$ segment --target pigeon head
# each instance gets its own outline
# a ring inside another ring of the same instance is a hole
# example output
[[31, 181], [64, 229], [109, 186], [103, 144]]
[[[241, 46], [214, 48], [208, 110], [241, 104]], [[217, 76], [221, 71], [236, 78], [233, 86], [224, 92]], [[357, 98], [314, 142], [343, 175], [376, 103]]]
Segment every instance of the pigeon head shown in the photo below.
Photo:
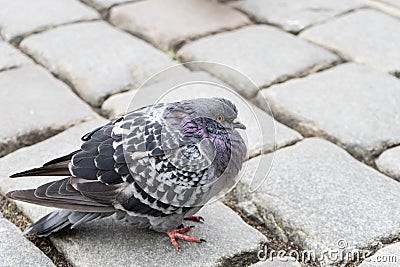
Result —
[[199, 98], [197, 99], [187, 100], [176, 103], [169, 111], [168, 122], [176, 125], [175, 129], [186, 139], [190, 139], [195, 143], [200, 143], [201, 150], [216, 164], [219, 173], [222, 173], [228, 164], [231, 156], [232, 141], [237, 140], [239, 134], [235, 129], [246, 129], [244, 125], [237, 121], [238, 112], [236, 106], [229, 100], [222, 98]]
[[[205, 138], [210, 136], [223, 135], [227, 134], [237, 128], [242, 129], [247, 129], [244, 125], [237, 120], [238, 111], [235, 105], [229, 100], [222, 98], [197, 98], [199, 99], [183, 101], [181, 103], [184, 108], [185, 112], [188, 116], [183, 119], [184, 125], [183, 123], [184, 132], [189, 134], [193, 133], [196, 137]], [[196, 129], [196, 133], [192, 131]]]

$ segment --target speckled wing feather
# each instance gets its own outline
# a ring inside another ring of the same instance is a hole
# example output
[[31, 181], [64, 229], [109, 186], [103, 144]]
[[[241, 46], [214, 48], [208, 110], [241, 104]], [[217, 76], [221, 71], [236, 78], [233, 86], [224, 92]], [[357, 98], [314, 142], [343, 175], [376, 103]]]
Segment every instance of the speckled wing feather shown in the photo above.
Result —
[[[128, 188], [123, 192], [132, 193], [138, 198], [138, 188], [152, 198], [170, 206], [163, 212], [170, 213], [180, 212], [177, 208], [184, 207], [188, 208], [199, 204], [204, 200], [202, 196], [208, 191], [207, 182], [211, 180], [212, 170], [208, 169], [212, 162], [213, 148], [207, 150], [207, 142], [196, 143], [191, 139], [185, 137], [179, 129], [179, 125], [184, 118], [170, 115], [166, 119], [164, 111], [173, 107], [161, 104], [147, 109], [146, 116], [137, 116], [130, 114], [122, 121], [118, 122], [113, 130], [114, 135], [124, 137], [121, 143], [115, 142], [116, 150], [124, 146], [126, 162], [131, 172], [126, 178], [129, 183], [133, 182], [134, 186]], [[177, 112], [178, 116], [188, 116], [191, 114]], [[203, 151], [212, 151], [207, 154]]]
[[[207, 187], [198, 187], [206, 182], [210, 172], [206, 167], [210, 165], [210, 160], [205, 154], [200, 152], [202, 144], [196, 144], [192, 140], [184, 138], [173, 123], [168, 123], [163, 116], [167, 105], [161, 104], [143, 108], [132, 112], [90, 132], [83, 137], [85, 141], [80, 150], [52, 162], [47, 163], [42, 167], [49, 171], [56, 164], [65, 166], [70, 156], [69, 171], [73, 177], [44, 185], [34, 190], [15, 191], [9, 195], [15, 199], [22, 198], [26, 201], [33, 197], [32, 203], [79, 211], [97, 212], [101, 211], [108, 212], [113, 208], [125, 210], [133, 215], [161, 217], [176, 213], [181, 213], [198, 204], [202, 194], [207, 191]], [[171, 122], [178, 122], [183, 118], [170, 118]]]

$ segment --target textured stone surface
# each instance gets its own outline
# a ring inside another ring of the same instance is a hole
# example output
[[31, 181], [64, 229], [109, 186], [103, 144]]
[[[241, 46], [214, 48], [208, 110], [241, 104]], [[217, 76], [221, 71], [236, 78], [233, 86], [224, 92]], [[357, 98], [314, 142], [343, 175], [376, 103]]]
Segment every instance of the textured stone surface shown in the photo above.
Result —
[[[201, 39], [185, 46], [178, 52], [179, 57], [184, 61], [203, 60], [225, 64], [240, 71], [253, 80], [256, 86], [261, 87], [269, 85], [272, 83], [284, 80], [290, 77], [309, 72], [313, 70], [324, 68], [337, 60], [336, 56], [325, 50], [272, 27], [263, 25], [245, 27], [231, 32], [223, 33]], [[248, 98], [254, 97], [258, 91], [253, 88], [248, 88], [242, 85], [241, 77], [229, 75], [232, 73], [225, 73], [224, 69], [211, 67], [205, 70], [220, 78], [235, 87], [240, 93]]]
[[361, 63], [369, 65], [387, 72], [395, 72], [400, 71], [400, 53], [397, 45], [400, 41], [400, 21], [392, 17], [376, 11], [367, 9], [354, 12], [320, 25], [308, 29], [301, 33], [302, 37], [323, 46], [336, 50], [346, 57]]
[[113, 28], [105, 22], [86, 22], [63, 26], [29, 37], [20, 44], [23, 49], [51, 71], [71, 83], [80, 96], [93, 105], [100, 105], [103, 99], [107, 96], [132, 86], [136, 86], [152, 75], [173, 64], [172, 60], [143, 41]]
[[220, 4], [216, 1], [192, 0], [150, 0], [148, 1], [141, 1], [115, 7], [111, 11], [110, 19], [112, 23], [136, 35], [141, 36], [161, 49], [166, 50], [173, 48], [187, 40], [206, 35], [223, 30], [233, 29], [246, 24], [250, 23], [249, 19], [244, 15], [228, 6]]
[[238, 1], [234, 6], [253, 17], [259, 22], [277, 25], [290, 32], [298, 32], [311, 25], [324, 21], [340, 14], [363, 6], [361, 1], [353, 0], [326, 0], [322, 1], [318, 0], [300, 0], [295, 1], [289, 0], [266, 0], [262, 1], [258, 0], [246, 0], [242, 1]]
[[364, 2], [368, 5], [372, 7], [380, 10], [394, 16], [400, 17], [400, 1], [396, 0], [364, 0]]
[[360, 267], [395, 267], [399, 266], [400, 260], [400, 242], [399, 242], [392, 244], [385, 247], [379, 250], [372, 256], [366, 259], [361, 263]]
[[400, 181], [400, 146], [399, 146], [392, 148], [383, 152], [375, 162], [379, 170], [388, 175]]
[[301, 265], [295, 258], [289, 257], [284, 257], [280, 258], [268, 259], [265, 261], [260, 261], [250, 266], [252, 267], [301, 267]]
[[27, 64], [31, 63], [31, 60], [29, 59], [21, 53], [16, 49], [7, 43], [0, 40], [0, 71], [4, 70], [21, 66]]
[[384, 2], [393, 6], [400, 8], [400, 1], [398, 0], [381, 0]]
[[0, 151], [2, 156], [14, 148], [14, 146], [18, 147], [26, 143], [31, 143], [38, 139], [42, 138], [50, 133], [61, 129], [88, 118], [97, 116], [94, 112], [71, 91], [66, 85], [52, 77], [49, 73], [40, 67], [32, 65], [28, 65], [20, 68], [6, 71], [0, 73], [0, 98], [1, 102], [0, 109], [0, 117], [2, 122], [2, 126], [0, 130]]
[[392, 238], [399, 235], [400, 212], [397, 207], [400, 200], [400, 183], [357, 161], [343, 150], [331, 143], [317, 138], [310, 138], [296, 144], [276, 151], [275, 161], [267, 179], [263, 185], [253, 193], [249, 193], [246, 188], [250, 182], [253, 175], [266, 175], [257, 171], [267, 155], [263, 155], [250, 160], [247, 173], [238, 189], [239, 195], [245, 199], [250, 199], [259, 207], [261, 215], [267, 226], [282, 238], [298, 244], [304, 249], [315, 249], [318, 256], [323, 249], [337, 249], [337, 240], [345, 239], [349, 247], [363, 248], [384, 238]]
[[161, 98], [159, 102], [173, 102], [182, 99], [188, 99], [196, 97], [224, 97], [232, 100], [237, 105], [239, 112], [239, 120], [243, 122], [247, 127], [246, 132], [242, 132], [248, 142], [249, 156], [253, 156], [262, 152], [273, 151], [275, 145], [279, 148], [295, 142], [301, 139], [301, 135], [287, 127], [277, 122], [274, 124], [273, 120], [269, 115], [253, 105], [247, 102], [236, 94], [220, 87], [203, 84], [202, 81], [207, 81], [217, 83], [224, 85], [224, 83], [205, 73], [199, 72], [188, 73], [184, 76], [180, 76], [175, 79], [166, 80], [162, 82], [152, 84], [141, 89], [139, 94], [135, 91], [131, 91], [112, 96], [104, 103], [102, 108], [113, 116], [124, 113], [128, 110], [133, 110], [142, 106], [155, 103], [159, 96], [166, 92], [171, 88], [184, 82], [195, 81], [197, 83], [177, 88]]
[[0, 0], [0, 33], [7, 40], [30, 33], [43, 30], [50, 27], [75, 21], [90, 20], [98, 18], [99, 16], [97, 12], [88, 7], [76, 0], [59, 0], [55, 1], [51, 0], [37, 0], [33, 1], [27, 0], [14, 0], [10, 1], [4, 0]]
[[1, 266], [4, 267], [25, 266], [40, 267], [45, 267], [55, 266], [50, 259], [45, 256], [35, 245], [22, 236], [21, 231], [17, 227], [7, 220], [3, 218], [0, 213], [0, 244]]
[[132, 0], [82, 0], [82, 1], [91, 6], [97, 9], [102, 11], [107, 9], [114, 5], [121, 4], [127, 2], [132, 2]]
[[277, 85], [262, 91], [258, 99], [262, 99], [261, 95], [267, 98], [275, 115], [280, 119], [306, 135], [324, 136], [340, 144], [357, 157], [361, 157], [368, 161], [381, 152], [385, 147], [400, 143], [399, 129], [400, 109], [398, 102], [400, 98], [400, 81], [393, 76], [353, 63], [341, 65], [329, 70], [315, 74], [305, 78], [293, 80], [283, 84]]

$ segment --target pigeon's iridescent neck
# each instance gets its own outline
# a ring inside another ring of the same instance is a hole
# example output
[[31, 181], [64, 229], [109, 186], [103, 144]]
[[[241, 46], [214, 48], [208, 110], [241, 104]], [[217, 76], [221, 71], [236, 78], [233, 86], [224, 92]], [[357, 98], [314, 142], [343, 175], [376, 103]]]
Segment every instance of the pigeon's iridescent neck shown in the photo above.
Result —
[[211, 119], [207, 118], [196, 118], [188, 121], [184, 123], [183, 128], [183, 133], [185, 137], [190, 138], [195, 138], [199, 140], [199, 141], [206, 138], [210, 140], [214, 144], [215, 150], [215, 157], [214, 161], [216, 169], [219, 174], [223, 173], [229, 162], [231, 154], [231, 143], [230, 136], [227, 130], [221, 125], [215, 121]]
[[192, 137], [201, 139], [210, 137], [209, 136], [209, 134], [206, 129], [205, 125], [204, 125], [197, 120], [196, 119], [194, 120], [189, 120], [185, 123], [183, 127], [183, 131], [182, 131], [185, 137]]

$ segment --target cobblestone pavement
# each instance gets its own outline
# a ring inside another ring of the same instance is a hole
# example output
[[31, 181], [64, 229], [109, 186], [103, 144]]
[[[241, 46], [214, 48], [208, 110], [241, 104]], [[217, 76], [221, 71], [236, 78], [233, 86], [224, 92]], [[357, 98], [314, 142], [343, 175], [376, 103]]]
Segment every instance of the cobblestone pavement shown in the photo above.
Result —
[[[11, 189], [30, 188], [55, 178], [34, 178], [8, 179], [11, 173], [40, 165], [47, 160], [66, 154], [80, 145], [80, 136], [110, 118], [125, 111], [140, 85], [154, 74], [178, 63], [196, 60], [217, 62], [238, 69], [252, 79], [258, 89], [246, 87], [236, 75], [206, 64], [194, 70], [184, 65], [174, 68], [183, 81], [207, 79], [228, 85], [248, 101], [262, 121], [276, 120], [275, 129], [263, 124], [264, 139], [258, 141], [259, 130], [244, 113], [243, 118], [248, 125], [249, 147], [248, 172], [228, 198], [205, 207], [201, 212], [207, 222], [194, 229], [194, 235], [207, 239], [205, 244], [182, 244], [183, 253], [176, 253], [165, 236], [149, 231], [138, 231], [112, 218], [102, 220], [50, 237], [54, 246], [72, 266], [237, 266], [315, 266], [321, 264], [359, 266], [400, 266], [400, 0], [245, 0], [231, 1], [197, 0], [34, 0], [0, 0], [0, 159], [0, 192], [2, 196]], [[20, 230], [0, 215], [0, 266], [54, 266], [49, 258], [21, 235]], [[284, 258], [257, 263], [257, 256], [271, 252], [263, 245], [278, 242], [287, 252]], [[17, 207], [31, 220], [37, 220], [51, 209], [18, 202]], [[263, 179], [269, 168], [257, 168], [270, 162], [274, 160], [265, 184], [250, 194], [251, 178]], [[143, 88], [150, 94], [164, 90], [171, 85], [171, 81], [161, 79]], [[194, 86], [180, 97], [204, 96], [208, 94], [201, 86]], [[297, 255], [311, 251], [319, 258], [307, 260]], [[355, 252], [366, 252], [365, 259], [345, 256]], [[340, 252], [333, 256], [326, 256], [328, 250]]]

